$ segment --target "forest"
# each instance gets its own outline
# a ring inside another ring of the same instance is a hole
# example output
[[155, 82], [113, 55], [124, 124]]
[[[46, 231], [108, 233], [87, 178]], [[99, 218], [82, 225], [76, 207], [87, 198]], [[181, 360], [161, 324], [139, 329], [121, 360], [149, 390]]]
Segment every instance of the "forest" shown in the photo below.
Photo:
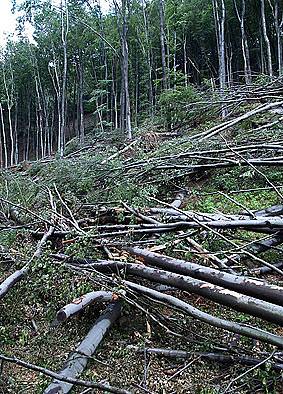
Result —
[[17, 19], [15, 32], [7, 36], [0, 58], [0, 393], [60, 394], [74, 393], [167, 394], [279, 394], [283, 392], [283, 122], [283, 0], [10, 0], [11, 11]]

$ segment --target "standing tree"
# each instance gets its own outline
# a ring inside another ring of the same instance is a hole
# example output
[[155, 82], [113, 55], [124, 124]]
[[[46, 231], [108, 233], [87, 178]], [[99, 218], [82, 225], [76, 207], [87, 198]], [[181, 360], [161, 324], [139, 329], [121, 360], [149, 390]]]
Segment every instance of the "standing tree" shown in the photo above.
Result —
[[261, 14], [262, 28], [263, 36], [266, 46], [267, 55], [268, 73], [271, 78], [273, 75], [272, 62], [271, 47], [269, 38], [267, 32], [266, 20], [265, 11], [265, 0], [261, 0]]
[[250, 55], [248, 43], [245, 26], [246, 10], [246, 2], [245, 0], [241, 0], [241, 9], [240, 11], [237, 2], [237, 0], [234, 0], [234, 4], [236, 12], [236, 14], [240, 24], [241, 34], [241, 41], [242, 51], [244, 63], [244, 73], [246, 85], [251, 83], [251, 74]]
[[127, 136], [131, 141], [132, 137], [131, 114], [131, 109], [129, 87], [129, 61], [128, 38], [128, 21], [129, 7], [130, 5], [128, 0], [122, 0], [121, 5], [118, 4], [116, 0], [114, 0], [115, 9], [118, 20], [118, 26], [121, 44], [121, 102], [120, 100], [121, 108], [121, 127], [122, 131], [126, 127]]

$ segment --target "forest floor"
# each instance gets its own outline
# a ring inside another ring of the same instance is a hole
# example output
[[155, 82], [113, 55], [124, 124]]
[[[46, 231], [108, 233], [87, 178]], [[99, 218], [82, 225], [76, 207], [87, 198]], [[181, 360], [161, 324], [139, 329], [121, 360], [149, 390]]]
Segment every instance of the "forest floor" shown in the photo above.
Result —
[[[145, 212], [150, 208], [170, 204], [179, 192], [186, 191], [180, 208], [187, 211], [211, 213], [236, 214], [246, 209], [253, 212], [282, 203], [280, 192], [283, 179], [281, 165], [254, 167], [244, 163], [225, 168], [202, 167], [194, 171], [190, 166], [207, 164], [209, 153], [195, 154], [188, 165], [179, 158], [172, 160], [172, 156], [190, 152], [225, 149], [225, 142], [217, 137], [201, 142], [190, 140], [191, 129], [184, 129], [180, 136], [166, 137], [152, 126], [138, 131], [137, 139], [128, 149], [119, 133], [113, 134], [105, 144], [105, 135], [98, 135], [85, 150], [76, 151], [75, 143], [67, 145], [68, 155], [64, 160], [50, 159], [24, 164], [0, 172], [1, 221], [0, 238], [0, 282], [27, 263], [36, 249], [40, 232], [46, 231], [54, 213], [50, 207], [51, 195], [56, 204], [61, 231], [65, 230], [66, 236], [52, 237], [45, 246], [40, 258], [32, 262], [28, 275], [15, 285], [0, 302], [0, 352], [58, 372], [70, 353], [86, 335], [106, 305], [93, 305], [57, 327], [50, 327], [58, 310], [73, 299], [93, 290], [109, 289], [109, 285], [91, 282], [88, 276], [54, 260], [52, 255], [59, 253], [82, 258], [103, 259], [110, 257], [125, 259], [130, 257], [121, 249], [126, 245], [140, 245], [170, 256], [211, 266], [210, 259], [199, 254], [185, 242], [180, 241], [184, 233], [181, 228], [159, 234], [136, 234], [129, 231], [125, 235], [108, 237], [99, 233], [97, 225], [109, 225], [108, 215], [115, 213], [115, 221], [127, 225], [141, 223], [131, 214], [129, 220], [122, 203]], [[200, 357], [199, 352], [218, 352], [236, 355], [242, 354], [267, 358], [275, 350], [274, 346], [220, 329], [199, 321], [181, 311], [139, 296], [134, 303], [123, 301], [122, 315], [108, 333], [89, 363], [81, 378], [90, 381], [103, 381], [120, 388], [125, 388], [134, 393], [198, 393], [205, 394], [228, 393], [283, 393], [282, 372], [274, 371], [268, 361], [261, 367], [254, 368], [234, 362], [217, 363]], [[281, 116], [270, 112], [257, 116], [226, 131], [225, 138], [234, 147], [253, 144], [281, 144], [283, 127], [280, 123], [268, 127]], [[178, 289], [167, 292], [210, 314], [233, 321], [259, 327], [278, 335], [283, 335], [283, 329], [278, 325], [216, 303], [202, 296]], [[4, 361], [0, 370], [0, 394], [41, 393], [52, 380], [45, 375]], [[216, 256], [224, 258], [228, 247], [227, 242], [212, 232], [194, 228], [190, 230], [190, 235]], [[224, 229], [219, 231], [239, 246], [264, 237], [262, 233], [244, 230]], [[191, 357], [186, 360], [168, 358], [137, 351], [148, 348], [180, 349], [191, 353]], [[245, 159], [281, 156], [275, 151], [269, 152], [260, 147], [245, 154]], [[250, 258], [238, 264], [238, 272], [251, 275], [252, 269], [263, 264]], [[261, 255], [269, 264], [282, 260], [282, 249], [278, 246]], [[262, 278], [269, 283], [283, 286], [282, 275], [271, 271]], [[213, 122], [207, 121], [198, 125], [196, 133], [212, 126]], [[91, 389], [75, 387], [73, 393], [92, 393]], [[217, 153], [218, 162], [223, 159], [223, 153]], [[254, 106], [242, 108], [243, 114]], [[76, 227], [76, 222], [80, 224], [81, 233]], [[255, 131], [266, 124], [259, 132]]]

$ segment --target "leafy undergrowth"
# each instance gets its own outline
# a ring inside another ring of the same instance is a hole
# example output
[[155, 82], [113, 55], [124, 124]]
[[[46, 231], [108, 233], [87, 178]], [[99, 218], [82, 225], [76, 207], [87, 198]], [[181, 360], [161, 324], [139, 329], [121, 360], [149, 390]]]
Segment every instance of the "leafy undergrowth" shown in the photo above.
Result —
[[[279, 203], [281, 198], [266, 180], [265, 174], [272, 183], [280, 187], [282, 180], [282, 170], [276, 167], [268, 168], [261, 167], [261, 173], [245, 166], [228, 169], [202, 171], [194, 175], [168, 171], [158, 170], [150, 162], [162, 156], [182, 153], [186, 151], [220, 147], [219, 142], [197, 145], [188, 140], [187, 135], [165, 141], [148, 134], [132, 150], [102, 164], [102, 162], [120, 149], [120, 141], [117, 136], [116, 147], [95, 145], [95, 149], [64, 159], [47, 162], [25, 163], [22, 167], [1, 172], [0, 196], [27, 209], [18, 211], [17, 221], [31, 224], [31, 228], [45, 229], [39, 219], [32, 216], [31, 212], [48, 221], [52, 216], [49, 193], [56, 186], [65, 202], [78, 219], [90, 214], [83, 206], [91, 204], [93, 212], [101, 206], [118, 207], [121, 201], [136, 207], [156, 206], [151, 197], [170, 203], [181, 188], [188, 191], [185, 204], [186, 209], [207, 212], [239, 213], [246, 209], [256, 210]], [[211, 363], [194, 356], [194, 352], [228, 348], [232, 351], [255, 355], [273, 350], [269, 346], [210, 327], [165, 306], [151, 303], [141, 298], [136, 300], [146, 306], [149, 315], [124, 302], [121, 320], [111, 329], [81, 378], [91, 380], [105, 380], [116, 386], [129, 388], [133, 392], [214, 394], [223, 392], [231, 380], [247, 370], [247, 366]], [[56, 239], [49, 242], [41, 258], [33, 263], [31, 272], [28, 277], [16, 285], [0, 303], [0, 336], [1, 352], [18, 357], [53, 370], [60, 370], [68, 355], [84, 337], [104, 307], [89, 307], [81, 314], [55, 329], [49, 328], [57, 311], [73, 299], [91, 290], [102, 290], [101, 286], [91, 284], [86, 277], [68, 269], [64, 264], [55, 264], [50, 256], [51, 252], [63, 252], [76, 256], [97, 258], [105, 256], [90, 237], [71, 232], [65, 240]], [[0, 235], [1, 254], [0, 275], [1, 281], [28, 261], [36, 248], [37, 241], [28, 228], [18, 228], [8, 204], [1, 202], [1, 216], [3, 223], [11, 223], [7, 228], [1, 228]], [[50, 380], [32, 371], [4, 363], [0, 379], [0, 393], [41, 393]], [[238, 381], [234, 388], [235, 393], [280, 393], [280, 375], [270, 370], [268, 364], [262, 369], [255, 369]], [[182, 292], [179, 297], [203, 310], [221, 317], [267, 329], [281, 335], [283, 330], [275, 326], [215, 304], [203, 298]], [[190, 250], [185, 243], [175, 243], [180, 234], [170, 233], [157, 237], [156, 244], [165, 245], [162, 253], [206, 264], [210, 264]], [[180, 349], [192, 352], [192, 358], [186, 361], [165, 359], [136, 352], [131, 346]], [[212, 252], [220, 252], [228, 246], [213, 235], [196, 230], [196, 238]], [[244, 231], [232, 235], [235, 243], [248, 242], [262, 236]], [[281, 259], [282, 249], [278, 248], [264, 255], [265, 260], [272, 261]], [[235, 138], [239, 145], [248, 137], [245, 129]], [[145, 166], [127, 170], [127, 165], [146, 160]], [[274, 283], [283, 283], [277, 275], [268, 275], [267, 279]], [[277, 135], [272, 129], [266, 138], [270, 141], [276, 141]], [[254, 264], [248, 260], [241, 267], [244, 272]], [[82, 393], [83, 389], [75, 388], [73, 393]], [[154, 314], [161, 325], [152, 319], [150, 314]], [[260, 116], [258, 122], [264, 122]]]

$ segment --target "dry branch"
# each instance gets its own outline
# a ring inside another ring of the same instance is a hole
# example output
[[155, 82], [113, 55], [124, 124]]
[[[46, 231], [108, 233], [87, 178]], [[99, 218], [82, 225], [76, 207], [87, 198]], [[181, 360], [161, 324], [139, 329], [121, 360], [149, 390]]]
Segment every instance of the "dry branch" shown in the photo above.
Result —
[[27, 264], [21, 269], [15, 272], [8, 277], [5, 281], [0, 284], [0, 299], [4, 297], [11, 288], [18, 282], [26, 276], [29, 270], [30, 265], [34, 259], [38, 259], [42, 253], [42, 250], [47, 241], [51, 236], [53, 234], [54, 228], [53, 226], [50, 226], [49, 230], [45, 233], [44, 234], [42, 238], [38, 244], [37, 248], [33, 255]]
[[[189, 359], [195, 356], [199, 357], [204, 360], [228, 364], [234, 364], [236, 363], [244, 365], [251, 365], [249, 366], [257, 365], [266, 359], [260, 359], [253, 357], [245, 355], [239, 354], [230, 354], [214, 352], [193, 352], [178, 350], [159, 348], [140, 348], [132, 346], [127, 347], [136, 351], [139, 353], [146, 353], [163, 357], [178, 359]], [[270, 362], [270, 367], [275, 370], [282, 371], [283, 367], [283, 363], [275, 362]]]
[[75, 379], [71, 377], [65, 377], [53, 371], [19, 359], [15, 357], [10, 357], [0, 354], [0, 360], [10, 363], [18, 365], [24, 368], [32, 370], [43, 374], [44, 375], [48, 376], [63, 382], [69, 383], [69, 384], [78, 386], [85, 387], [102, 390], [106, 392], [110, 392], [116, 394], [131, 394], [129, 391], [113, 387], [109, 385], [88, 381], [80, 380]]

